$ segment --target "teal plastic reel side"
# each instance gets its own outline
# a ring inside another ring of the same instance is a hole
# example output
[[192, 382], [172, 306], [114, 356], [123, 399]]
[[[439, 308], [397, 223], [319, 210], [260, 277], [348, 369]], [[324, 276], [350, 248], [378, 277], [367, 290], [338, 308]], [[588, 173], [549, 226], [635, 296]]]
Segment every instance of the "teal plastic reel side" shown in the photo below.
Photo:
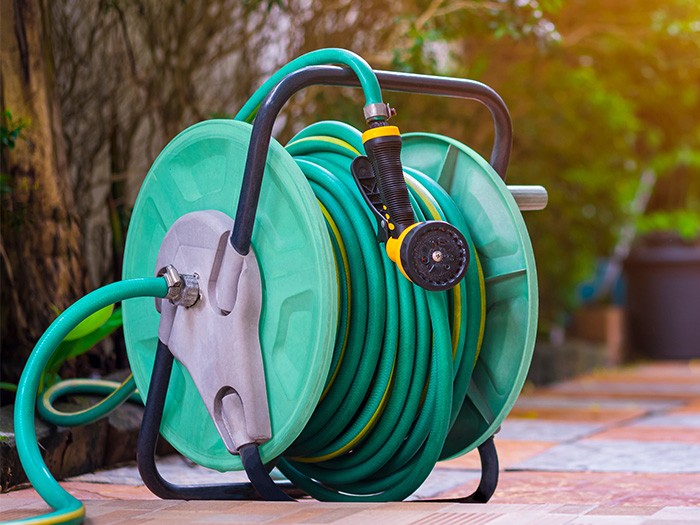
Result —
[[[333, 253], [325, 222], [311, 188], [291, 156], [273, 139], [271, 143], [252, 239], [252, 248], [260, 265], [263, 289], [263, 308], [259, 327], [272, 429], [272, 439], [260, 447], [262, 461], [267, 462], [281, 454], [294, 440], [305, 426], [320, 398], [330, 365], [336, 333], [338, 310], [338, 294]], [[181, 215], [198, 210], [215, 209], [234, 217], [236, 209], [251, 130], [250, 124], [227, 120], [211, 120], [199, 123], [185, 130], [169, 143], [157, 158], [145, 179], [134, 208], [127, 238], [124, 262], [124, 279], [154, 275], [157, 256], [163, 238], [170, 227]], [[223, 471], [242, 469], [240, 459], [226, 450], [186, 369], [175, 361], [160, 432], [180, 452], [201, 465]], [[125, 337], [130, 364], [142, 399], [146, 399], [157, 342], [159, 317], [152, 298], [126, 301], [123, 307]]]
[[409, 133], [403, 135], [402, 161], [404, 165], [422, 172], [438, 182], [451, 196], [465, 217], [483, 269], [485, 288], [485, 325], [482, 345], [473, 372], [466, 399], [445, 443], [441, 459], [459, 456], [475, 448], [495, 433], [512, 408], [524, 384], [531, 360], [536, 336], [538, 308], [538, 291], [534, 255], [525, 223], [516, 203], [503, 181], [488, 163], [470, 148], [451, 138], [429, 133]]

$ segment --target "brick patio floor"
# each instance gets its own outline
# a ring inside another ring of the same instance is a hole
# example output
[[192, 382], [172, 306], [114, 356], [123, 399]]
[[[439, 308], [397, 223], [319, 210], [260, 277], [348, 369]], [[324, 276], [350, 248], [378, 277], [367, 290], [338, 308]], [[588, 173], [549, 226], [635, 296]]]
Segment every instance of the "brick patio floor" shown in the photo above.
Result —
[[[483, 505], [413, 502], [378, 504], [344, 504], [307, 501], [294, 504], [253, 502], [191, 502], [158, 500], [143, 486], [133, 466], [85, 475], [64, 482], [63, 487], [86, 503], [89, 522], [99, 524], [144, 523], [152, 524], [197, 523], [308, 523], [455, 524], [459, 523], [480, 524], [657, 524], [700, 523], [700, 362], [677, 363], [652, 363], [598, 372], [546, 388], [526, 389], [496, 438], [501, 467], [499, 487], [490, 503]], [[472, 492], [477, 482], [479, 462], [474, 452], [440, 464], [412, 499], [461, 496]], [[0, 495], [0, 520], [26, 517], [48, 511], [45, 505], [31, 488]], [[240, 480], [240, 473], [219, 474], [190, 464], [181, 458], [168, 457], [160, 464], [166, 478], [176, 481]]]

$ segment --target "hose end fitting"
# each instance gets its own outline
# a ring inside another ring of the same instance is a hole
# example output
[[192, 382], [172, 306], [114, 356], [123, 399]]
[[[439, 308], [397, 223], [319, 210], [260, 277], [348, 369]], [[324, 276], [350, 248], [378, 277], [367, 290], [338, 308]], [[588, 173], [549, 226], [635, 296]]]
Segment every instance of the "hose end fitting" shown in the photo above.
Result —
[[378, 121], [385, 122], [397, 114], [396, 109], [391, 107], [388, 103], [375, 103], [364, 106], [363, 111], [364, 117], [368, 125], [370, 125]]
[[188, 308], [196, 304], [199, 298], [199, 292], [198, 275], [181, 274], [176, 270], [174, 266], [169, 264], [158, 271], [157, 276], [164, 277], [168, 286], [168, 292], [165, 298], [169, 300], [174, 305]]

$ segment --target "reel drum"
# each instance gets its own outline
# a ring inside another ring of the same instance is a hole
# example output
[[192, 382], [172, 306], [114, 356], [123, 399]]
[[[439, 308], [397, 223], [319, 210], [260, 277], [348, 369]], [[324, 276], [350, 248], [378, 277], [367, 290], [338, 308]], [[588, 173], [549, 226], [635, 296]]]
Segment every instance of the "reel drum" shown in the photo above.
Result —
[[[329, 370], [337, 326], [338, 296], [333, 252], [323, 218], [309, 185], [290, 155], [273, 138], [270, 147], [252, 239], [252, 248], [259, 262], [263, 291], [263, 302], [259, 330], [273, 438], [259, 448], [264, 463], [276, 458], [291, 444], [305, 426], [320, 397]], [[124, 279], [155, 274], [158, 252], [165, 234], [179, 217], [194, 211], [214, 209], [234, 217], [238, 200], [251, 130], [250, 124], [228, 120], [208, 120], [186, 129], [168, 144], [157, 158], [145, 179], [133, 210], [124, 258]], [[242, 469], [240, 457], [227, 451], [187, 370], [176, 361], [163, 413], [162, 434], [179, 452], [201, 465], [222, 471]], [[156, 349], [159, 317], [152, 299], [134, 299], [123, 304], [124, 332], [129, 360], [140, 395], [145, 403]]]

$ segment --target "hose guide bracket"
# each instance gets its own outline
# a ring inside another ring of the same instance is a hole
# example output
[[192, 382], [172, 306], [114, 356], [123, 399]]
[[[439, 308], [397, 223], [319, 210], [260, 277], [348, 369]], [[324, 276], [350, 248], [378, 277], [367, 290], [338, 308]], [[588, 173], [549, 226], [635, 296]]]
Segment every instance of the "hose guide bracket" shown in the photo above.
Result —
[[227, 450], [232, 454], [238, 454], [241, 447], [250, 444], [262, 444], [271, 438], [271, 426], [258, 328], [262, 306], [262, 284], [257, 260], [252, 250], [245, 256], [239, 254], [228, 241], [231, 228], [231, 218], [220, 211], [206, 210], [188, 213], [177, 220], [163, 239], [157, 261], [158, 275], [165, 277], [169, 286], [168, 301], [156, 298], [156, 307], [160, 313], [159, 339], [188, 371]]

